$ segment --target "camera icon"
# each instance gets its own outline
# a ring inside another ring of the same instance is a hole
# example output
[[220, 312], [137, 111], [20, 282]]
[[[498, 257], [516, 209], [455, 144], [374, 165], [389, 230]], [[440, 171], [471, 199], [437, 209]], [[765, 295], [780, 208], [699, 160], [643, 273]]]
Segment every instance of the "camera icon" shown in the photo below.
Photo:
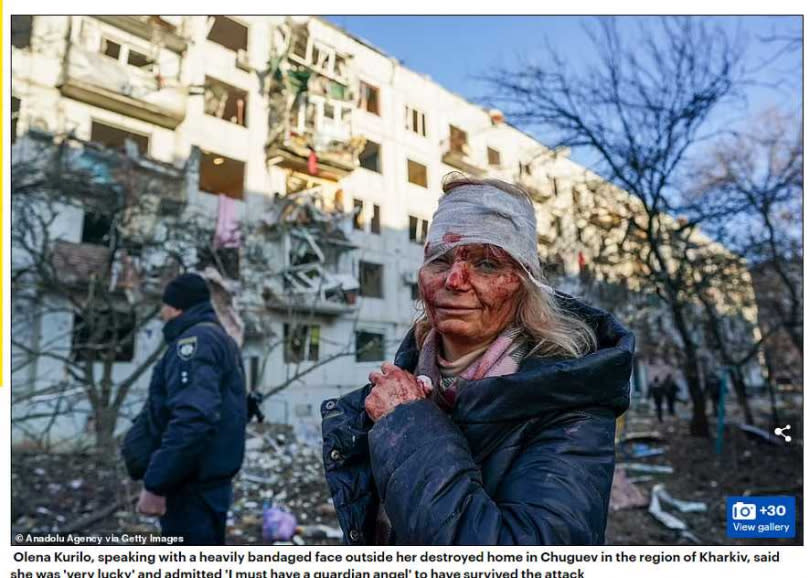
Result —
[[756, 504], [741, 502], [737, 501], [732, 506], [732, 519], [737, 520], [755, 520], [757, 515], [756, 508]]

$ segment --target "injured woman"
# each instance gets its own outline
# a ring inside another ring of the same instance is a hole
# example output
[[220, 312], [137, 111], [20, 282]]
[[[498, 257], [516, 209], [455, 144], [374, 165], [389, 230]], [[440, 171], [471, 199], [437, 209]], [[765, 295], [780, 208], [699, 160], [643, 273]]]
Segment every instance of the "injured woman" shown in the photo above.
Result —
[[535, 207], [523, 188], [496, 179], [471, 179], [457, 173], [445, 179], [442, 195], [430, 226], [418, 279], [423, 313], [403, 340], [393, 360], [370, 374], [368, 386], [322, 404], [325, 473], [346, 543], [358, 545], [596, 545], [603, 544], [614, 465], [615, 420], [628, 408], [634, 337], [610, 313], [593, 308], [546, 285], [538, 258]]

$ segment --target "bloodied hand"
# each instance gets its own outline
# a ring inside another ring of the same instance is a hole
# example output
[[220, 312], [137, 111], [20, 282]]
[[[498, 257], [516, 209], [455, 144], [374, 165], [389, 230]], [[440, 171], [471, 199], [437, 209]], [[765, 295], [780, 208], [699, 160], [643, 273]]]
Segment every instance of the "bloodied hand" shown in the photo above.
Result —
[[462, 350], [489, 342], [514, 321], [522, 285], [518, 271], [520, 267], [507, 252], [495, 246], [471, 244], [458, 246], [425, 264], [420, 270], [420, 284], [422, 295], [431, 324], [441, 334], [445, 344], [450, 340]]
[[386, 362], [382, 364], [380, 371], [374, 371], [369, 374], [369, 379], [374, 386], [365, 401], [365, 409], [370, 418], [375, 422], [392, 412], [398, 405], [412, 401], [426, 398], [432, 389], [429, 381], [420, 380], [411, 373], [400, 368], [391, 363]]

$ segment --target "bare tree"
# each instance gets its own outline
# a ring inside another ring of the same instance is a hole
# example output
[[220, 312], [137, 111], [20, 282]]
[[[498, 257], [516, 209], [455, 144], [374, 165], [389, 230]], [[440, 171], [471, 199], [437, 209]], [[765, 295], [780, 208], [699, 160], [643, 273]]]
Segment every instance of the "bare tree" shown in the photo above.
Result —
[[762, 346], [768, 372], [768, 384], [771, 395], [771, 420], [775, 425], [779, 422], [774, 395], [774, 381], [779, 375], [801, 380], [801, 360], [803, 352], [803, 295], [801, 224], [803, 177], [803, 145], [800, 119], [774, 110], [764, 112], [748, 130], [722, 139], [699, 167], [693, 194], [697, 206], [726, 205], [730, 218], [709, 223], [711, 233], [746, 259], [755, 290], [762, 338], [757, 345]]
[[649, 280], [668, 307], [684, 353], [684, 370], [693, 404], [693, 415], [689, 429], [695, 435], [708, 435], [695, 335], [687, 317], [695, 299], [686, 292], [689, 269], [673, 248], [672, 237], [698, 225], [697, 221], [675, 223], [669, 215], [677, 213], [680, 205], [679, 181], [690, 155], [716, 134], [711, 130], [714, 113], [734, 97], [745, 76], [741, 55], [723, 30], [694, 18], [667, 17], [657, 20], [645, 19], [632, 45], [621, 35], [615, 19], [599, 18], [597, 29], [590, 32], [600, 58], [596, 65], [581, 73], [549, 49], [549, 63], [522, 63], [519, 68], [499, 70], [487, 78], [493, 90], [493, 100], [519, 125], [549, 129], [555, 147], [565, 146], [584, 149], [594, 154], [605, 177], [640, 200], [640, 210], [628, 215], [627, 227], [641, 245], [638, 257], [649, 273]]
[[765, 314], [762, 319], [768, 326], [779, 325], [786, 333], [798, 353], [803, 349], [803, 323], [802, 278], [796, 265], [802, 262], [801, 219], [803, 181], [803, 142], [800, 119], [771, 110], [764, 113], [750, 129], [724, 139], [714, 148], [701, 168], [694, 195], [699, 203], [724, 203], [733, 210], [734, 218], [711, 224], [712, 233], [723, 236], [727, 243], [744, 256], [760, 276], [769, 276], [771, 281], [759, 294], [760, 304]]
[[[46, 433], [59, 414], [75, 413], [82, 404], [66, 403], [63, 395], [47, 396], [50, 387], [55, 392], [75, 391], [77, 387], [84, 394], [78, 398], [89, 405], [88, 418], [100, 456], [114, 456], [114, 434], [118, 417], [131, 389], [157, 360], [163, 348], [160, 342], [148, 354], [134, 358], [135, 337], [154, 320], [159, 308], [159, 289], [181, 264], [171, 248], [172, 240], [143, 234], [143, 223], [154, 223], [156, 191], [180, 190], [184, 185], [184, 170], [138, 158], [132, 154], [92, 146], [68, 136], [33, 134], [17, 143], [12, 164], [12, 298], [18, 327], [36, 328], [27, 333], [15, 330], [13, 338], [14, 423], [45, 417], [33, 407], [45, 407], [50, 416], [42, 430]], [[38, 381], [23, 387], [25, 370], [46, 360], [63, 369], [51, 385]], [[59, 224], [69, 213], [84, 219], [86, 238], [74, 243], [64, 238], [65, 223]], [[56, 329], [53, 324], [60, 318], [68, 329]], [[130, 362], [126, 373], [120, 371], [122, 361]], [[39, 329], [46, 324], [47, 336]], [[194, 235], [187, 227], [182, 233]]]
[[[258, 218], [239, 223], [243, 249], [219, 247], [214, 234], [214, 218], [179, 192], [195, 186], [195, 153], [182, 170], [138, 157], [134, 151], [123, 153], [67, 137], [33, 134], [21, 139], [15, 149], [12, 184], [13, 300], [16, 332], [13, 340], [14, 424], [43, 441], [58, 416], [86, 413], [101, 456], [115, 456], [113, 432], [131, 391], [162, 354], [162, 338], [148, 355], [133, 358], [133, 346], [156, 316], [164, 283], [182, 269], [194, 267], [210, 278], [214, 303], [227, 329], [244, 328], [237, 309], [249, 318], [254, 336], [267, 344], [265, 359], [257, 382], [261, 383], [268, 356], [280, 345], [292, 346], [298, 328], [306, 326], [320, 305], [355, 314], [337, 270], [338, 256], [354, 247], [346, 240], [343, 210], [325, 210], [321, 196], [306, 191], [270, 200]], [[332, 360], [357, 353], [351, 340], [311, 364], [291, 363], [292, 372], [266, 394], [276, 394]], [[72, 243], [64, 238], [65, 215], [71, 212], [82, 217], [96, 229], [95, 238]], [[269, 309], [286, 310], [292, 330], [282, 341], [267, 328]], [[36, 369], [45, 359], [62, 372], [48, 383], [37, 375]], [[67, 319], [65, 330], [38, 330], [46, 317]], [[128, 362], [129, 373], [122, 376], [122, 362]]]

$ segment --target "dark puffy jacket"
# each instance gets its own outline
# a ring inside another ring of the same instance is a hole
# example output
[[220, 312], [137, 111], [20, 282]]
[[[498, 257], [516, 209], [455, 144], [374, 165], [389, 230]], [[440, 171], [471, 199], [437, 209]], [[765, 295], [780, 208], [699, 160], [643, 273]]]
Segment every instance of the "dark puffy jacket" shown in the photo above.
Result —
[[192, 307], [165, 325], [163, 331], [169, 348], [153, 370], [148, 399], [144, 408], [125, 438], [122, 452], [130, 474], [135, 478], [143, 477], [145, 489], [160, 495], [174, 493], [190, 485], [205, 489], [228, 484], [241, 467], [244, 454], [246, 418], [246, 398], [244, 370], [238, 346], [221, 326], [210, 303], [206, 302]]
[[[634, 337], [610, 315], [567, 298], [567, 306], [595, 327], [599, 351], [578, 359], [525, 358], [517, 373], [462, 384], [453, 411], [448, 415], [428, 399], [404, 404], [374, 424], [363, 409], [370, 385], [322, 405], [325, 473], [347, 544], [373, 544], [378, 505], [381, 498], [392, 527], [392, 543], [431, 545], [591, 545], [603, 544], [614, 465], [615, 419], [628, 408]], [[412, 372], [419, 356], [411, 330], [395, 357], [395, 365]]]

